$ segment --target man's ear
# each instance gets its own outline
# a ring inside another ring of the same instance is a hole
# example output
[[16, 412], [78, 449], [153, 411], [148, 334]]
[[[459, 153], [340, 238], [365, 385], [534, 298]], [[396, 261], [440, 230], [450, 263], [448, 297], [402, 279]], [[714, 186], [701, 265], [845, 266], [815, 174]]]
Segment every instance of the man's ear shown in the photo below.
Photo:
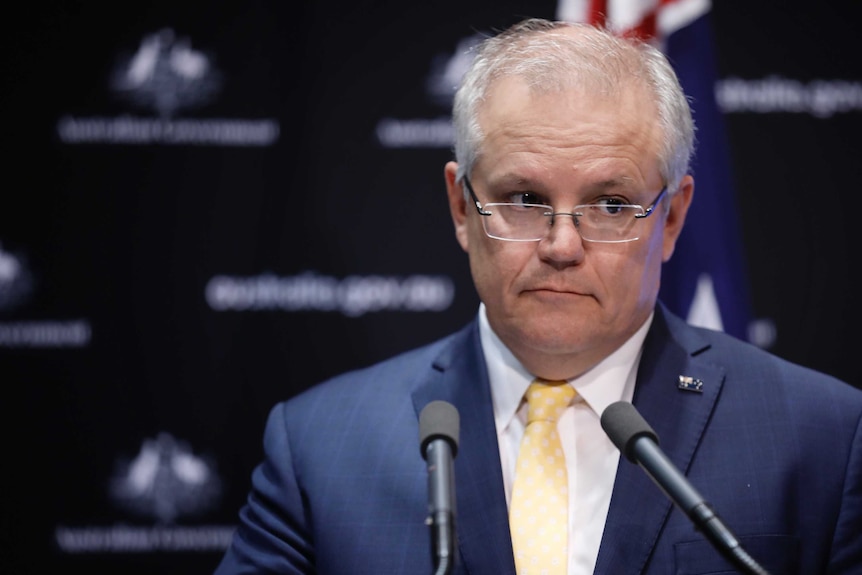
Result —
[[670, 199], [670, 206], [665, 219], [664, 229], [663, 250], [663, 262], [667, 262], [671, 257], [674, 251], [676, 242], [683, 228], [688, 210], [692, 201], [694, 190], [694, 178], [690, 175], [685, 175], [681, 181], [678, 190]]
[[456, 182], [456, 178], [458, 163], [451, 161], [446, 163], [444, 173], [451, 216], [454, 224], [456, 238], [464, 251], [468, 251], [467, 215], [466, 211], [468, 207], [464, 195], [463, 184]]

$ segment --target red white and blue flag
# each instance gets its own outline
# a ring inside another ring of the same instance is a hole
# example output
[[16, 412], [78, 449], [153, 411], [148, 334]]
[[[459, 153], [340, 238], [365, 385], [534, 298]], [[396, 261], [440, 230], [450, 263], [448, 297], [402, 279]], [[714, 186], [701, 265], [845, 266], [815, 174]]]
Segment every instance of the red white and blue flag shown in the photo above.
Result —
[[695, 180], [695, 196], [672, 259], [663, 270], [660, 298], [668, 307], [694, 324], [721, 330], [747, 340], [751, 312], [741, 233], [732, 182], [731, 166], [723, 118], [715, 102], [714, 87], [717, 77], [710, 16], [710, 0], [559, 0], [556, 19], [601, 25], [622, 35], [632, 35], [653, 41], [669, 58], [691, 103], [697, 128], [697, 143], [692, 169]]

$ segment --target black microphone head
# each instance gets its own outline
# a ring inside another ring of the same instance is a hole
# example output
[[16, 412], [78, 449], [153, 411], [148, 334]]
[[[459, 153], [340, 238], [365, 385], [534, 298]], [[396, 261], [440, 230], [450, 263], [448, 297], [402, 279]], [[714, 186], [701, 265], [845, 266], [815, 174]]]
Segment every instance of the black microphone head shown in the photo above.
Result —
[[447, 440], [451, 446], [453, 458], [458, 452], [460, 418], [457, 409], [450, 403], [439, 400], [435, 400], [426, 405], [421, 411], [419, 420], [420, 442], [420, 447], [423, 458], [426, 458], [426, 449], [430, 441], [440, 438]]
[[633, 451], [633, 447], [636, 439], [645, 436], [658, 443], [658, 437], [656, 433], [631, 403], [624, 401], [618, 401], [608, 406], [601, 415], [601, 426], [614, 444], [629, 461], [636, 462]]

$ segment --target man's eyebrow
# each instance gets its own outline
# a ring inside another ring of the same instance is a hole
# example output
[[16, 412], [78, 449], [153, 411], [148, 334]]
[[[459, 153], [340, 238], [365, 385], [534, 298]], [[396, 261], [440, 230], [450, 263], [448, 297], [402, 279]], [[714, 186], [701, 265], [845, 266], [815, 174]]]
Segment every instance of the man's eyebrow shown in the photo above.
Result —
[[626, 176], [622, 176], [617, 178], [612, 178], [591, 183], [585, 186], [586, 189], [601, 190], [624, 188], [630, 188], [634, 183], [634, 179]]
[[[546, 190], [549, 186], [540, 179], [511, 172], [495, 176], [489, 177], [487, 181], [489, 187], [514, 187], [536, 191]], [[583, 184], [578, 186], [591, 193], [600, 192], [610, 190], [627, 189], [631, 189], [635, 183], [635, 179], [628, 176], [620, 176]]]
[[498, 176], [490, 177], [488, 180], [489, 184], [495, 186], [507, 186], [530, 187], [534, 187], [539, 185], [538, 180], [518, 174], [512, 173], [505, 173]]

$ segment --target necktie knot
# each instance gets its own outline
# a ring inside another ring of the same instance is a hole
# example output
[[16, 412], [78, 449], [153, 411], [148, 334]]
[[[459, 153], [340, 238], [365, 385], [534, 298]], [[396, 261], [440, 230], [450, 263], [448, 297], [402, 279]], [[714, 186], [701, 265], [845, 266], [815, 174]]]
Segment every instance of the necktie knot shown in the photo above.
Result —
[[527, 392], [528, 409], [527, 424], [536, 421], [543, 421], [556, 422], [575, 395], [575, 389], [565, 381], [550, 381], [537, 379], [530, 386]]

